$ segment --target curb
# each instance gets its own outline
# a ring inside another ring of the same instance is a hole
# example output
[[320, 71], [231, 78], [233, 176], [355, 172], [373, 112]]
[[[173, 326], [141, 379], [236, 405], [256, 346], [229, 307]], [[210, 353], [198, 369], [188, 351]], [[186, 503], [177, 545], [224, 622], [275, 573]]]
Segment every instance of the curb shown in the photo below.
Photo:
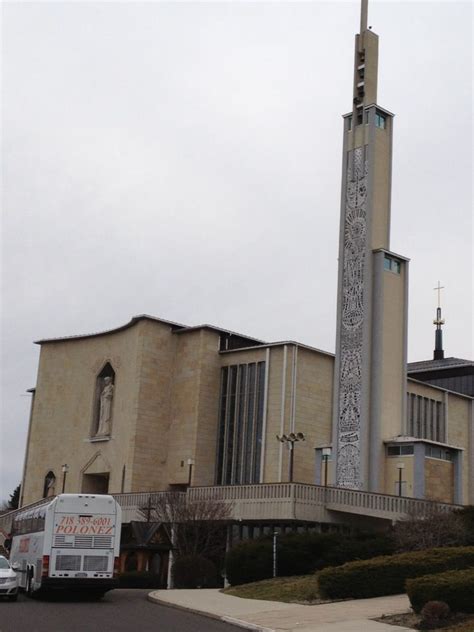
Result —
[[148, 593], [147, 598], [150, 601], [159, 605], [176, 609], [199, 615], [204, 617], [222, 621], [235, 626], [255, 632], [275, 632], [275, 629], [260, 626], [240, 619], [225, 615], [222, 616], [214, 613], [200, 610], [186, 606], [171, 603], [158, 597], [153, 595], [153, 593]]

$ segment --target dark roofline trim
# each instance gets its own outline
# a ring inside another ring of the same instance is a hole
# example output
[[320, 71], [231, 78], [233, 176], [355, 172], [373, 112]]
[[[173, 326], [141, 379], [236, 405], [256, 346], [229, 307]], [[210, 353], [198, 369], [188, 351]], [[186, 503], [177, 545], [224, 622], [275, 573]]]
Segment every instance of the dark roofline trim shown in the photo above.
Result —
[[177, 329], [172, 332], [176, 334], [187, 333], [203, 329], [211, 330], [216, 332], [238, 337], [244, 339], [258, 343], [258, 345], [263, 345], [267, 344], [265, 341], [243, 334], [222, 328], [209, 324], [196, 325], [198, 326], [185, 327]]
[[252, 351], [258, 349], [263, 349], [267, 348], [285, 346], [283, 345], [296, 346], [314, 352], [334, 358], [335, 354], [294, 341], [277, 341], [279, 342], [268, 343], [264, 343], [258, 347], [248, 347], [240, 348], [236, 349], [224, 350], [219, 351], [219, 354], [224, 354], [237, 353], [247, 351]]
[[170, 326], [172, 333], [186, 333], [203, 329], [211, 330], [223, 334], [231, 335], [257, 343], [259, 345], [265, 344], [265, 341], [232, 331], [214, 326], [209, 324], [205, 324], [196, 326], [187, 326], [180, 323], [159, 318], [145, 314], [133, 316], [128, 323], [115, 328], [94, 333], [76, 335], [54, 338], [41, 339], [33, 342], [36, 344], [42, 344], [80, 340], [117, 333], [127, 329], [133, 326], [138, 322], [144, 320], [148, 320], [164, 324]]
[[[474, 362], [472, 361], [459, 359], [458, 358], [459, 362], [451, 364], [447, 363], [443, 365], [440, 360], [432, 360], [408, 363], [407, 367], [407, 371], [409, 374], [414, 373], [423, 373], [428, 372], [447, 371], [453, 369], [465, 368], [469, 367], [474, 366]], [[410, 368], [410, 366], [413, 366], [417, 364], [417, 368]], [[430, 365], [430, 363], [438, 363], [435, 365]], [[426, 362], [426, 364], [422, 366], [422, 362]], [[449, 360], [449, 358], [445, 358], [445, 360]]]
[[411, 382], [430, 388], [444, 392], [467, 399], [474, 402], [474, 398], [468, 395], [462, 393], [437, 386], [429, 382], [425, 382], [411, 377], [407, 377], [407, 382]]
[[41, 339], [34, 342], [34, 344], [42, 344], [80, 340], [117, 333], [127, 329], [133, 326], [138, 322], [144, 320], [148, 320], [161, 323], [170, 326], [172, 330], [185, 328], [187, 326], [174, 322], [144, 314], [132, 317], [131, 320], [127, 323], [118, 327], [100, 332], [86, 334], [82, 334], [62, 337]]

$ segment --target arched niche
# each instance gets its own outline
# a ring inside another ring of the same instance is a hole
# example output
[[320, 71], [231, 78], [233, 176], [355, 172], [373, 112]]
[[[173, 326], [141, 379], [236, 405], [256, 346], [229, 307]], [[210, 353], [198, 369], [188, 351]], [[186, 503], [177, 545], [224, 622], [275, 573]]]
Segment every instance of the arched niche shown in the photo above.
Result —
[[94, 399], [92, 424], [91, 425], [91, 437], [101, 437], [105, 438], [110, 436], [111, 431], [113, 408], [113, 400], [115, 385], [115, 372], [110, 362], [106, 362], [101, 370], [96, 377]]
[[44, 498], [50, 497], [55, 495], [56, 481], [56, 477], [53, 471], [49, 471], [44, 478], [43, 497]]

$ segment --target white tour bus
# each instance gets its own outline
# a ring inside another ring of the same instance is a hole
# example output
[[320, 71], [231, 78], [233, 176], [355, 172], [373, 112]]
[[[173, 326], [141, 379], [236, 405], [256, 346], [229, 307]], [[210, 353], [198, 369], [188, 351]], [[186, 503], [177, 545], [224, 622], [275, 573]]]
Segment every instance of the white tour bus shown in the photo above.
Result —
[[10, 562], [19, 575], [19, 586], [30, 595], [41, 589], [65, 589], [89, 592], [98, 597], [116, 586], [120, 545], [121, 523], [121, 508], [111, 495], [60, 494], [48, 503], [18, 513], [13, 520]]

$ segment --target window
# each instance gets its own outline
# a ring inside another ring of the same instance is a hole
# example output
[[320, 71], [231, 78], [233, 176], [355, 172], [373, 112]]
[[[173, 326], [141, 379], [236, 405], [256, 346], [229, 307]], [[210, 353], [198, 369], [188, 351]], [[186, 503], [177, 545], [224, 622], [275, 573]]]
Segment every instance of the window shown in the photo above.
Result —
[[369, 110], [365, 110], [364, 121], [365, 119], [365, 124], [368, 124], [369, 122]]
[[445, 423], [445, 412], [443, 402], [417, 395], [413, 393], [408, 393], [407, 398], [407, 431], [409, 435], [417, 438], [426, 439], [439, 442], [445, 442], [446, 438]]
[[352, 128], [352, 116], [350, 116], [349, 118], [348, 116], [347, 129], [350, 131]]
[[453, 455], [452, 451], [436, 446], [428, 446], [427, 448], [426, 455], [427, 457], [440, 459], [449, 461], [453, 461]]
[[375, 117], [375, 121], [376, 127], [383, 129], [387, 128], [386, 127], [386, 118], [383, 114], [378, 111], [377, 110]]
[[384, 269], [392, 272], [396, 274], [400, 274], [401, 270], [401, 265], [400, 261], [388, 255], [385, 255], [384, 260]]
[[260, 472], [263, 431], [265, 376], [265, 362], [252, 363], [225, 367], [221, 370], [221, 392], [220, 399], [216, 483], [225, 485], [236, 484], [258, 483], [260, 479]]
[[409, 456], [414, 454], [414, 445], [401, 445], [399, 446], [388, 446], [387, 451], [387, 456]]

